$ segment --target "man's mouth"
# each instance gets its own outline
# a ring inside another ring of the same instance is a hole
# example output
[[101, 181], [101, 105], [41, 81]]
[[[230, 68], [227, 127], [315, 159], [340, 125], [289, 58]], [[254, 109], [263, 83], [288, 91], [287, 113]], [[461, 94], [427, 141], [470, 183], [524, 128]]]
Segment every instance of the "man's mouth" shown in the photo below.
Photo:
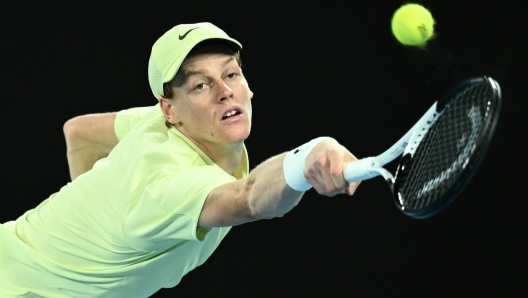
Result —
[[223, 115], [222, 120], [226, 119], [233, 116], [240, 114], [241, 112], [235, 109], [232, 110], [227, 112]]

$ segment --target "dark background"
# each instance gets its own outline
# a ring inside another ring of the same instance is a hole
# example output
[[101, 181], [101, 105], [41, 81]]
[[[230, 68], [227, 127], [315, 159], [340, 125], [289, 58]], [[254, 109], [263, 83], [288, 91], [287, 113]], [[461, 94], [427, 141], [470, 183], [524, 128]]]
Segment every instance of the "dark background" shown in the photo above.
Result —
[[242, 56], [245, 74], [253, 91], [254, 124], [252, 134], [247, 142], [252, 168], [269, 157], [322, 135], [332, 135], [359, 157], [379, 154], [391, 145], [445, 92], [462, 80], [477, 75], [491, 76], [501, 84], [504, 102], [498, 129], [480, 170], [457, 201], [435, 217], [423, 220], [410, 219], [394, 208], [386, 183], [380, 178], [365, 182], [354, 196], [323, 197], [310, 190], [299, 206], [282, 218], [247, 224], [234, 228], [207, 263], [187, 275], [176, 288], [160, 290], [155, 296], [203, 297], [212, 293], [220, 297], [257, 297], [302, 294], [309, 296], [385, 297], [478, 296], [510, 297], [515, 293], [526, 294], [527, 268], [526, 180], [525, 133], [526, 127], [525, 69], [528, 65], [526, 54], [526, 15], [521, 8], [503, 1], [419, 0], [436, 18], [436, 37], [425, 50], [403, 47], [391, 36], [390, 23], [393, 12], [405, 1], [311, 2], [224, 2], [172, 1], [84, 2], [52, 4], [47, 1], [3, 1], [0, 5], [0, 71], [2, 146], [2, 204], [0, 208], [0, 222], [13, 220], [55, 192], [69, 180], [62, 126], [69, 118], [86, 113], [105, 112], [157, 103], [148, 87], [147, 66], [151, 47], [157, 38], [173, 26], [181, 23], [212, 22], [244, 45]]

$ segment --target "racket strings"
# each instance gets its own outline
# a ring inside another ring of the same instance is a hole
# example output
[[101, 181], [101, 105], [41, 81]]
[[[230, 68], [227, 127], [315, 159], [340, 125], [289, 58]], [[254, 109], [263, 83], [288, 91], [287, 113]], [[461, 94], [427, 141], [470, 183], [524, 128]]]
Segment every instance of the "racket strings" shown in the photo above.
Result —
[[487, 84], [481, 83], [472, 85], [454, 95], [446, 105], [442, 114], [425, 134], [414, 155], [403, 159], [397, 174], [397, 187], [399, 194], [400, 206], [410, 211], [421, 210], [433, 204], [447, 192], [458, 179], [463, 170], [470, 165], [470, 157], [480, 150], [477, 145], [483, 134], [492, 135], [492, 129], [490, 125], [486, 125], [487, 119], [498, 112], [498, 107], [490, 101], [494, 96], [494, 90]]

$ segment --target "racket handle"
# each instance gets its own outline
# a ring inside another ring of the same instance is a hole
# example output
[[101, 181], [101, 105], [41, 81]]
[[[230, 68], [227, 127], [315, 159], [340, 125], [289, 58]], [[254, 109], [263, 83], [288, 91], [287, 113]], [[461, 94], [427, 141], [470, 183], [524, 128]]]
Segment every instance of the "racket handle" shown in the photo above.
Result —
[[375, 157], [369, 157], [368, 158], [364, 158], [354, 162], [346, 163], [344, 170], [344, 176], [345, 180], [349, 183], [370, 179], [377, 176], [382, 175], [379, 171], [380, 166]]

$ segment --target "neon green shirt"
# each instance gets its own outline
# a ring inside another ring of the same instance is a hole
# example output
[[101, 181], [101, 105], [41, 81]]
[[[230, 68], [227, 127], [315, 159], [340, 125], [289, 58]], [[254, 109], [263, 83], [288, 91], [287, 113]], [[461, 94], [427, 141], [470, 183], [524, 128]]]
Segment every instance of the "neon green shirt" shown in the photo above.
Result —
[[203, 229], [196, 225], [206, 197], [215, 187], [247, 176], [249, 169], [245, 147], [241, 162], [233, 175], [228, 174], [219, 167], [193, 143], [175, 128], [167, 129], [159, 106], [143, 108], [135, 108], [119, 112], [116, 118], [115, 131], [120, 141], [108, 156], [95, 164], [92, 170], [80, 176], [18, 219], [0, 226], [0, 297], [39, 297], [32, 294], [49, 297], [148, 297], [161, 288], [173, 287], [178, 284], [183, 275], [200, 265], [211, 255], [230, 228]]

